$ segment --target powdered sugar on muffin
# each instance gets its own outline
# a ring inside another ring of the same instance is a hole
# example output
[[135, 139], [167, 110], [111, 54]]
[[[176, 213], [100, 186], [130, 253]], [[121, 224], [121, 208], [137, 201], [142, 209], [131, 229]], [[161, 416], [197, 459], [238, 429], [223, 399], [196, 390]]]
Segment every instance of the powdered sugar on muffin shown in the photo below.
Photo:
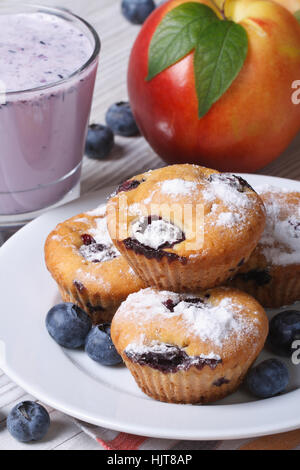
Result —
[[[139, 355], [146, 354], [150, 352], [160, 353], [162, 354], [173, 349], [174, 350], [177, 348], [174, 346], [165, 344], [157, 341], [153, 341], [149, 344], [145, 344], [145, 335], [141, 335], [140, 340], [136, 342], [131, 343], [126, 347], [125, 352], [129, 355], [135, 354]], [[220, 356], [212, 352], [208, 354], [200, 354], [198, 357], [205, 360], [206, 359], [218, 361], [222, 360]]]
[[[210, 169], [194, 165], [174, 165], [135, 176], [121, 185], [114, 196], [108, 201], [107, 214], [108, 229], [115, 245], [144, 282], [161, 290], [169, 290], [179, 292], [191, 292], [224, 284], [239, 267], [241, 262], [245, 262], [250, 256], [262, 234], [265, 223], [265, 212], [261, 199], [245, 180], [240, 177], [229, 174], [222, 174]], [[148, 219], [148, 228], [144, 225]]]
[[88, 235], [92, 236], [92, 242], [87, 244], [83, 244], [79, 249], [80, 254], [88, 261], [93, 263], [109, 261], [121, 255], [114, 245], [107, 229], [107, 223], [106, 218], [107, 217], [103, 216], [96, 219], [96, 227], [90, 229]]
[[106, 206], [102, 205], [95, 210], [91, 216], [88, 212], [73, 217], [58, 225], [48, 237], [45, 246], [45, 260], [48, 268], [58, 285], [62, 297], [65, 302], [73, 302], [85, 310], [91, 317], [94, 323], [111, 321], [114, 313], [122, 301], [126, 299], [129, 294], [146, 286], [139, 278], [114, 246], [107, 230], [106, 219]]
[[157, 341], [153, 341], [148, 345], [146, 345], [141, 342], [128, 345], [124, 352], [128, 359], [133, 362], [142, 365], [149, 365], [151, 362], [151, 367], [164, 373], [175, 373], [181, 370], [184, 371], [188, 370], [193, 366], [199, 370], [203, 369], [206, 366], [210, 367], [213, 371], [222, 361], [221, 357], [212, 353], [205, 355], [204, 353], [197, 356], [191, 356], [187, 355], [183, 348], [169, 344], [161, 343]]
[[150, 219], [150, 221], [148, 217], [142, 217], [142, 218], [133, 223], [131, 229], [131, 235], [139, 242], [145, 246], [155, 249], [160, 249], [163, 247], [170, 247], [177, 243], [181, 242], [185, 238], [180, 228], [169, 222], [158, 218], [154, 218]]
[[261, 239], [260, 244], [262, 252], [270, 264], [284, 266], [292, 264], [300, 264], [300, 194], [290, 192], [286, 189], [281, 189], [266, 186], [259, 190], [264, 200], [267, 215], [266, 222], [266, 227]]
[[161, 183], [159, 183], [161, 193], [164, 194], [170, 195], [175, 197], [179, 195], [185, 195], [190, 194], [197, 189], [198, 184], [196, 183], [198, 182], [188, 181], [183, 179], [175, 178], [177, 179], [172, 179], [164, 181]]
[[[148, 288], [137, 293], [131, 294], [128, 298], [121, 306], [119, 310], [120, 314], [125, 314], [134, 315], [136, 321], [145, 326], [148, 322], [157, 321], [157, 317], [161, 317], [161, 321], [174, 317], [178, 317], [178, 321], [203, 341], [208, 341], [213, 344], [220, 347], [233, 335], [237, 338], [237, 341], [243, 341], [243, 336], [248, 334], [255, 330], [255, 319], [250, 323], [245, 320], [243, 313], [245, 307], [243, 303], [239, 303], [226, 296], [215, 305], [210, 302], [209, 298], [203, 298], [188, 294], [177, 294], [166, 291], [158, 291]], [[130, 310], [126, 309], [130, 305]], [[226, 287], [223, 292], [226, 293]]]
[[[254, 190], [241, 178], [231, 174], [213, 174], [210, 178], [210, 184], [204, 191], [204, 199], [208, 202], [212, 203], [211, 211], [208, 215], [209, 222], [214, 225], [218, 226], [222, 226], [230, 228], [234, 226], [238, 226], [247, 222], [247, 211], [253, 209], [254, 201], [249, 197], [249, 193]], [[226, 209], [220, 212], [220, 202]]]
[[222, 212], [224, 213], [220, 213], [218, 217], [216, 222], [216, 226], [223, 226], [232, 227], [240, 223], [242, 219], [242, 218], [241, 214], [236, 213], [232, 212]]
[[266, 227], [259, 242], [248, 261], [242, 264], [237, 274], [227, 284], [247, 292], [259, 301], [264, 307], [276, 308], [291, 304], [300, 299], [300, 192], [294, 192], [289, 189], [266, 185], [256, 188], [264, 203], [266, 211]]
[[255, 322], [250, 325], [244, 321], [243, 314], [244, 304], [232, 303], [232, 299], [224, 298], [216, 307], [209, 304], [192, 305], [182, 300], [175, 308], [173, 313], [180, 315], [185, 323], [187, 323], [192, 331], [204, 341], [212, 341], [215, 345], [220, 346], [234, 333], [239, 338], [246, 334], [255, 327]]
[[116, 348], [141, 389], [152, 398], [171, 403], [205, 403], [218, 400], [235, 391], [262, 349], [268, 332], [268, 319], [263, 309], [253, 298], [238, 290], [225, 288], [216, 288], [193, 295], [162, 291], [148, 288], [130, 296], [119, 308], [112, 321], [111, 336]]

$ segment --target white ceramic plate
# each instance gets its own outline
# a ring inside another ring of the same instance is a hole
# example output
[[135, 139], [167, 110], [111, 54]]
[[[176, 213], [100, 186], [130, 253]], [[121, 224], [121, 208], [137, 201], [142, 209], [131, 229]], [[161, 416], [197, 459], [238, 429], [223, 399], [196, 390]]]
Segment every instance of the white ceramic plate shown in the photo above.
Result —
[[[50, 338], [45, 327], [45, 317], [49, 309], [59, 301], [58, 289], [46, 269], [43, 258], [43, 246], [47, 235], [58, 223], [80, 212], [91, 209], [102, 203], [111, 192], [112, 188], [107, 188], [45, 214], [21, 230], [0, 249], [0, 366], [11, 378], [28, 392], [47, 404], [81, 420], [115, 430], [153, 437], [194, 440], [203, 439], [228, 439], [249, 437], [291, 430], [300, 427], [300, 366], [293, 366], [290, 360], [286, 361], [291, 373], [291, 384], [286, 394], [267, 400], [255, 400], [242, 388], [239, 392], [216, 404], [208, 406], [176, 405], [157, 402], [148, 398], [139, 390], [130, 374], [125, 367], [107, 368], [94, 363], [81, 351], [68, 351], [61, 348]], [[300, 182], [263, 176], [243, 175], [255, 187], [266, 184], [300, 190]], [[272, 356], [268, 351], [264, 351], [259, 360]]]

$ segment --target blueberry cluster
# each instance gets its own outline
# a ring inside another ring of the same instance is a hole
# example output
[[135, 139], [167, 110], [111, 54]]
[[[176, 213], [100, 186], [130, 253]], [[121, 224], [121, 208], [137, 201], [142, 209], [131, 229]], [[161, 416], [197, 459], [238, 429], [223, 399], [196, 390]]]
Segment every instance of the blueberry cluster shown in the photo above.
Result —
[[[122, 363], [122, 359], [113, 345], [110, 332], [110, 324], [104, 324], [93, 326], [89, 317], [82, 309], [72, 303], [63, 303], [55, 306], [48, 312], [46, 319], [46, 327], [52, 338], [61, 346], [71, 349], [84, 348], [89, 357], [103, 366], [113, 366]], [[20, 403], [13, 408], [7, 419], [7, 427], [12, 436], [20, 442], [27, 442], [41, 440], [47, 434], [50, 424], [50, 418], [46, 409], [38, 403], [30, 401]], [[269, 398], [285, 391], [289, 383], [289, 371], [285, 363], [275, 357], [262, 362], [250, 370], [246, 379], [246, 384], [250, 393], [259, 398]], [[300, 339], [300, 311], [292, 310], [287, 310], [276, 315], [270, 322], [270, 331], [268, 341], [269, 346], [276, 355], [290, 357], [293, 351], [293, 342]], [[168, 303], [167, 306], [171, 311], [174, 306]], [[190, 299], [191, 302], [200, 301], [199, 299]]]
[[115, 144], [115, 135], [119, 135], [125, 137], [130, 137], [138, 135], [139, 131], [129, 104], [128, 102], [119, 102], [110, 106], [106, 114], [106, 126], [101, 124], [93, 124], [89, 126], [87, 135], [85, 153], [89, 158], [101, 160], [109, 156]]
[[[111, 339], [109, 324], [98, 325], [93, 327], [88, 315], [76, 305], [69, 303], [62, 303], [52, 308], [48, 313], [46, 320], [47, 329], [52, 338], [61, 346], [72, 349], [83, 347], [90, 358], [104, 366], [111, 366], [119, 364], [123, 361], [115, 348]], [[246, 384], [250, 392], [255, 396], [261, 398], [268, 398], [285, 391], [289, 383], [289, 372], [285, 363], [274, 358], [262, 362], [250, 370], [246, 380]], [[293, 351], [292, 347], [295, 340], [300, 339], [300, 311], [288, 310], [277, 314], [271, 321], [268, 343], [273, 352], [278, 355], [289, 357]], [[200, 301], [200, 299], [190, 299], [190, 302]], [[167, 304], [167, 308], [171, 310], [173, 306]]]
[[[273, 358], [262, 362], [252, 369], [247, 376], [246, 383], [249, 390], [253, 395], [259, 398], [269, 398], [277, 395], [285, 391], [289, 383], [289, 371], [285, 363], [275, 358]], [[268, 345], [274, 353], [280, 356], [291, 357], [293, 353], [293, 345], [295, 341], [300, 339], [300, 311], [291, 310], [287, 310], [276, 315], [270, 322], [270, 330], [268, 340]]]
[[61, 346], [70, 349], [77, 349], [83, 347], [90, 358], [99, 363], [105, 366], [111, 366], [122, 363], [122, 359], [117, 352], [112, 342], [110, 332], [110, 324], [102, 324], [93, 327], [90, 318], [82, 309], [75, 305], [70, 303], [62, 303], [53, 307], [48, 313], [46, 319], [46, 327], [51, 337]]
[[[109, 324], [98, 325], [93, 327], [90, 318], [82, 309], [75, 305], [70, 303], [62, 303], [53, 307], [48, 313], [46, 319], [46, 327], [51, 337], [61, 346], [70, 349], [77, 349], [83, 347], [90, 358], [104, 366], [113, 366], [122, 363], [122, 359], [117, 352], [111, 339]], [[7, 428], [11, 435], [17, 440], [21, 442], [28, 442], [42, 440], [47, 433], [50, 425], [50, 418], [46, 409], [38, 403], [30, 401], [24, 401], [15, 406], [9, 414], [7, 420]]]

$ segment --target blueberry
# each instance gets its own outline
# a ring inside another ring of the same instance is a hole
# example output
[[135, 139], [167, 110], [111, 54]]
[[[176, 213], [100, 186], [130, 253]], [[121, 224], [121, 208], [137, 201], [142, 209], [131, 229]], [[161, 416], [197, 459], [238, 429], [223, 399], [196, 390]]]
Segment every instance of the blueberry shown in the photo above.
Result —
[[109, 128], [116, 134], [126, 137], [134, 136], [139, 134], [139, 131], [131, 110], [130, 106], [128, 102], [118, 102], [120, 103], [113, 104], [108, 110], [106, 114], [106, 123]]
[[93, 124], [89, 126], [86, 142], [85, 154], [89, 157], [95, 159], [103, 159], [107, 157], [110, 153], [114, 146], [114, 137], [113, 133], [111, 129], [103, 125], [97, 124]]
[[101, 324], [103, 325], [98, 325], [91, 330], [88, 336], [86, 341], [85, 350], [89, 357], [95, 361], [105, 366], [111, 366], [116, 365], [122, 363], [122, 359], [115, 348], [112, 341], [110, 334], [110, 324]]
[[52, 308], [48, 313], [46, 319], [46, 327], [51, 337], [60, 345], [66, 348], [75, 349], [84, 345], [87, 336], [92, 326], [92, 323], [88, 315], [79, 307], [71, 303], [62, 303]]
[[18, 441], [23, 442], [37, 441], [42, 439], [48, 431], [50, 424], [50, 418], [46, 409], [42, 406], [34, 402], [28, 401], [24, 401], [15, 406], [9, 414], [7, 420], [7, 428], [11, 435]]
[[122, 7], [122, 12], [126, 19], [130, 22], [134, 24], [143, 24], [146, 19], [152, 12], [156, 8], [155, 4], [153, 0], [122, 0], [121, 9]]
[[289, 373], [286, 365], [281, 361], [277, 359], [271, 359], [264, 361], [250, 371], [247, 377], [246, 382], [248, 388], [251, 393], [257, 397], [262, 398], [267, 398], [272, 397], [284, 391], [288, 385], [289, 381]]
[[268, 341], [273, 351], [277, 354], [284, 356], [291, 356], [293, 352], [292, 345], [294, 341], [300, 339], [300, 311], [291, 310], [287, 310], [278, 314], [271, 320], [270, 325], [270, 329]]

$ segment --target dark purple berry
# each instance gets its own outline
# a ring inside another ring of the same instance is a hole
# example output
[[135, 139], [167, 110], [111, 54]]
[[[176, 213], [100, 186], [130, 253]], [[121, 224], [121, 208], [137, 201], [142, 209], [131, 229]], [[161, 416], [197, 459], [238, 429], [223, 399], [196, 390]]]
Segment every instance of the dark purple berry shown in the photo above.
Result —
[[50, 418], [46, 409], [37, 403], [30, 401], [24, 401], [15, 406], [8, 415], [7, 420], [7, 428], [11, 435], [18, 441], [23, 442], [39, 441], [47, 434], [50, 424]]
[[109, 128], [116, 134], [125, 137], [130, 137], [138, 135], [139, 131], [130, 106], [129, 102], [118, 102], [120, 103], [113, 104], [108, 110], [106, 114], [106, 123]]
[[95, 239], [90, 235], [88, 234], [85, 234], [81, 235], [81, 237], [82, 241], [85, 246], [90, 246], [88, 245], [94, 244], [96, 243]]
[[110, 153], [114, 146], [114, 135], [111, 129], [103, 125], [93, 124], [89, 126], [86, 142], [86, 146], [85, 151], [87, 156], [93, 159], [103, 159], [107, 157]]
[[155, 4], [153, 0], [122, 0], [121, 9], [122, 7], [122, 12], [125, 18], [130, 22], [134, 24], [143, 24], [146, 19], [152, 12], [156, 8]]

